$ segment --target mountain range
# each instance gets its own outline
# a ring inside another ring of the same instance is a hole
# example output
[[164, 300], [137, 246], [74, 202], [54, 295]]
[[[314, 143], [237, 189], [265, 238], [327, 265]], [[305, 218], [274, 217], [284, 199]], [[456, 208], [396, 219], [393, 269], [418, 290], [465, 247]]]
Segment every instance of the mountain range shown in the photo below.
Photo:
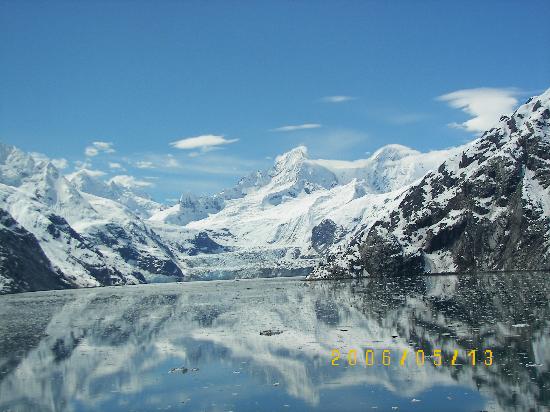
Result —
[[276, 158], [273, 167], [242, 178], [235, 186], [209, 197], [184, 193], [174, 207], [163, 205], [116, 177], [106, 181], [98, 174], [85, 168], [65, 176], [49, 160], [38, 159], [12, 146], [0, 144], [0, 293], [79, 287], [223, 278], [309, 274], [309, 279], [455, 271], [550, 268], [550, 137], [548, 127], [550, 116], [550, 90], [530, 100], [471, 143], [459, 147], [424, 153], [399, 145], [385, 145], [368, 158], [352, 161], [309, 159], [307, 148], [300, 146]]

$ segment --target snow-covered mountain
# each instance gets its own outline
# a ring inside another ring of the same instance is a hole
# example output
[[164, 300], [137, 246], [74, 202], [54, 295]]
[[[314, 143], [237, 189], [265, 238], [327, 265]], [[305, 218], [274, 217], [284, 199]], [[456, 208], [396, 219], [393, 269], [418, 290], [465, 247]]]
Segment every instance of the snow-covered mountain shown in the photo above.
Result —
[[311, 278], [444, 271], [486, 269], [550, 267], [550, 165], [549, 146], [550, 90], [519, 108], [512, 116], [503, 116], [499, 124], [473, 142], [461, 147], [423, 153], [398, 145], [383, 146], [366, 160], [346, 161], [311, 159], [302, 145], [278, 157], [270, 169], [249, 174], [231, 188], [211, 196], [182, 195], [176, 206], [160, 205], [139, 189], [124, 184], [125, 178], [105, 180], [93, 171], [81, 170], [64, 177], [51, 162], [36, 159], [14, 147], [0, 144], [0, 236], [7, 241], [0, 243], [0, 292], [63, 287], [82, 287], [163, 281], [304, 274], [316, 266]]
[[85, 169], [81, 169], [67, 176], [67, 178], [79, 191], [101, 197], [113, 200], [124, 205], [131, 211], [142, 218], [149, 218], [154, 214], [164, 209], [164, 206], [150, 198], [146, 193], [128, 185], [122, 184], [121, 179], [112, 179], [105, 181], [101, 179], [101, 175], [96, 172]]
[[[26, 238], [24, 242], [0, 244], [0, 252], [7, 257], [6, 265], [11, 266], [12, 270], [2, 270], [0, 283], [3, 291], [22, 290], [35, 290], [46, 281], [39, 280], [40, 273], [58, 274], [63, 285], [71, 287], [83, 287], [135, 283], [182, 278], [183, 275], [173, 254], [153, 231], [140, 219], [119, 202], [81, 192], [48, 161], [37, 162], [30, 156], [11, 146], [0, 145], [0, 208], [3, 212], [5, 233], [11, 229], [11, 234]], [[24, 250], [27, 243], [35, 251], [36, 268], [40, 262], [41, 268], [30, 273], [23, 273], [28, 261], [29, 250]], [[16, 287], [24, 276], [38, 278], [27, 282], [27, 287]]]
[[[285, 275], [302, 273], [316, 264], [321, 254], [331, 245], [346, 238], [369, 216], [382, 209], [389, 193], [416, 180], [458, 149], [425, 154], [397, 145], [385, 146], [368, 159], [351, 162], [309, 159], [306, 147], [298, 147], [278, 157], [271, 169], [254, 173], [240, 180], [236, 186], [213, 196], [201, 197], [185, 193], [175, 207], [164, 207], [139, 190], [124, 186], [114, 179], [106, 180], [97, 172], [81, 169], [65, 177], [48, 161], [39, 161], [12, 146], [0, 145], [0, 206], [5, 216], [4, 236], [16, 234], [26, 240], [0, 246], [0, 250], [6, 257], [1, 283], [4, 292], [59, 287], [81, 287], [176, 280]], [[36, 274], [22, 283], [26, 275], [13, 269], [34, 264]], [[13, 249], [25, 244], [33, 246], [27, 250]], [[12, 219], [17, 228], [8, 234]], [[35, 257], [29, 261], [29, 252]]]
[[256, 172], [240, 180], [236, 186], [215, 195], [206, 197], [198, 197], [191, 194], [184, 194], [177, 205], [155, 213], [149, 220], [157, 222], [185, 225], [190, 222], [201, 220], [215, 214], [228, 206], [256, 204], [260, 209], [264, 210], [319, 191], [328, 191], [334, 188], [351, 184], [357, 189], [357, 198], [366, 194], [375, 194], [386, 193], [400, 188], [423, 176], [427, 171], [439, 164], [451, 154], [459, 150], [455, 148], [447, 150], [422, 153], [400, 145], [391, 144], [383, 147], [374, 153], [370, 158], [351, 161], [309, 159], [306, 146], [297, 147], [277, 158], [273, 167], [268, 170]]
[[340, 245], [332, 250], [325, 262], [313, 272], [311, 278], [434, 272], [513, 269], [550, 269], [550, 89], [540, 96], [531, 99], [509, 116], [502, 116], [499, 123], [409, 188], [390, 197], [381, 214], [365, 223], [349, 244]]
[[255, 267], [280, 269], [302, 269], [315, 265], [321, 253], [329, 246], [347, 237], [369, 217], [377, 214], [387, 200], [388, 194], [419, 179], [429, 170], [437, 166], [459, 149], [452, 149], [427, 153], [422, 153], [397, 145], [389, 145], [379, 150], [367, 159], [353, 162], [309, 159], [306, 147], [298, 147], [278, 157], [273, 168], [258, 175], [266, 177], [247, 187], [246, 192], [242, 197], [225, 200], [223, 209], [203, 219], [187, 223], [186, 228], [205, 231], [218, 243], [232, 249], [230, 253], [196, 258], [191, 263], [196, 263], [205, 271], [210, 267], [223, 266], [233, 270], [244, 269], [250, 273]]
[[52, 289], [68, 288], [71, 284], [63, 279], [60, 273], [55, 271], [34, 235], [21, 226], [6, 210], [0, 208], [0, 290], [5, 293], [29, 290]]
[[190, 222], [195, 220], [199, 220], [207, 217], [211, 214], [216, 213], [222, 209], [224, 205], [224, 199], [218, 195], [212, 196], [197, 196], [191, 193], [185, 193], [180, 198], [176, 205], [160, 210], [153, 214], [150, 218], [151, 221], [178, 225], [185, 225]]

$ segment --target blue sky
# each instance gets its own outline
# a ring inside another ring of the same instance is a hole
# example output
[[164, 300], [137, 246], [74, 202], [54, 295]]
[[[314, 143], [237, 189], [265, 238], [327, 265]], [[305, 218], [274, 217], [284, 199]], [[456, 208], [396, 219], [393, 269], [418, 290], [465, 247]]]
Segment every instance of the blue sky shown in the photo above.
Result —
[[56, 159], [67, 174], [81, 166], [105, 172], [104, 179], [123, 174], [150, 185], [148, 189], [158, 200], [177, 198], [181, 192], [212, 193], [236, 182], [242, 174], [271, 165], [273, 157], [302, 143], [308, 146], [311, 158], [357, 159], [388, 143], [400, 143], [423, 151], [461, 144], [469, 140], [501, 112], [550, 86], [550, 1], [463, 1], [459, 2], [423, 1], [344, 1], [322, 2], [304, 1], [58, 2], [20, 2], [0, 0], [0, 141]]

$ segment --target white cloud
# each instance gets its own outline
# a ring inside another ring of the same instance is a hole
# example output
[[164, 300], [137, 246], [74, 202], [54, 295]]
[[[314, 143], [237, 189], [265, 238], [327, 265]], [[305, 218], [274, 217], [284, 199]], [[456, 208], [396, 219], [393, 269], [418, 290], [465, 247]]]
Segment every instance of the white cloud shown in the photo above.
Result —
[[326, 96], [322, 98], [321, 99], [322, 102], [329, 103], [341, 103], [353, 100], [356, 100], [356, 98], [351, 96], [340, 95], [337, 95], [333, 96]]
[[226, 139], [221, 135], [201, 135], [199, 136], [191, 137], [178, 140], [169, 144], [176, 148], [184, 150], [199, 149], [206, 151], [216, 146], [228, 144], [233, 143], [238, 141], [238, 139]]
[[122, 165], [120, 163], [116, 162], [110, 162], [108, 163], [109, 167], [109, 168], [114, 169], [123, 169]]
[[321, 124], [311, 123], [305, 123], [307, 124], [295, 125], [291, 125], [283, 126], [273, 129], [269, 130], [271, 131], [276, 132], [287, 132], [303, 130], [321, 128], [322, 126]]
[[74, 165], [75, 165], [75, 169], [87, 169], [91, 167], [92, 167], [91, 163], [88, 158], [86, 161], [77, 160], [73, 161]]
[[114, 153], [115, 151], [113, 147], [113, 143], [111, 142], [96, 141], [92, 143], [94, 147], [95, 147], [99, 150], [108, 153]]
[[113, 143], [109, 142], [99, 141], [94, 141], [91, 145], [86, 147], [85, 150], [85, 155], [88, 157], [92, 157], [97, 156], [100, 152], [107, 153], [114, 153], [115, 151], [113, 147]]
[[64, 169], [68, 167], [68, 160], [64, 158], [60, 158], [56, 159], [53, 159], [51, 160], [53, 165], [57, 168], [60, 169]]
[[49, 158], [45, 155], [41, 153], [37, 152], [35, 152], [30, 153], [30, 154], [35, 161], [48, 161], [52, 163], [56, 168], [60, 169], [64, 169], [68, 167], [69, 163], [67, 159], [63, 158], [51, 159]]
[[86, 169], [86, 172], [90, 175], [94, 177], [100, 177], [106, 175], [107, 173], [103, 171], [99, 170]]
[[[159, 153], [140, 153], [139, 157], [127, 159], [128, 163], [135, 165], [139, 161], [151, 161], [155, 166], [155, 170], [163, 173], [160, 184], [167, 186], [165, 176], [180, 176], [186, 179], [191, 177], [198, 179], [200, 174], [228, 176], [234, 176], [239, 177], [247, 174], [254, 170], [262, 169], [269, 166], [264, 160], [252, 159], [231, 156], [220, 150], [209, 152], [201, 156], [190, 158], [181, 154], [176, 155]], [[147, 179], [146, 177], [140, 175], [140, 179]], [[193, 152], [190, 151], [185, 154]]]
[[516, 96], [521, 93], [517, 89], [505, 88], [475, 88], [455, 91], [438, 97], [437, 100], [447, 102], [451, 107], [459, 109], [473, 117], [463, 123], [453, 123], [448, 126], [462, 128], [471, 132], [482, 132], [493, 127], [502, 115], [508, 114], [513, 111], [518, 102]]
[[142, 169], [154, 169], [155, 167], [155, 165], [150, 161], [137, 161], [136, 163], [136, 167]]
[[131, 189], [139, 188], [150, 187], [154, 186], [153, 183], [141, 180], [139, 180], [132, 176], [126, 175], [117, 175], [110, 179], [107, 183], [114, 183], [120, 186]]
[[139, 169], [146, 170], [162, 170], [183, 168], [178, 158], [172, 154], [168, 153], [168, 154], [148, 152], [150, 153], [138, 153], [122, 159], [126, 162]]
[[95, 148], [91, 146], [85, 148], [85, 154], [87, 157], [91, 157], [95, 156], [99, 154], [99, 151]]

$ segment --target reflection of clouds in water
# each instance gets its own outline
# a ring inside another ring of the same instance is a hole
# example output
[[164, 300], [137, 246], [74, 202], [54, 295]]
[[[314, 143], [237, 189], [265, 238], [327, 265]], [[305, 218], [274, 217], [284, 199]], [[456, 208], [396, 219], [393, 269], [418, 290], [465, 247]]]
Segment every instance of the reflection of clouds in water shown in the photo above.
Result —
[[[521, 406], [532, 407], [543, 395], [529, 379], [538, 378], [542, 370], [518, 367], [513, 356], [520, 350], [532, 353], [534, 362], [547, 364], [550, 357], [548, 346], [548, 323], [540, 322], [530, 342], [513, 342], [518, 347], [510, 349], [515, 317], [536, 300], [520, 298], [529, 290], [529, 284], [488, 280], [459, 280], [455, 277], [433, 277], [410, 280], [369, 280], [362, 282], [323, 282], [307, 283], [291, 280], [198, 283], [181, 285], [151, 285], [127, 288], [70, 291], [6, 297], [5, 303], [25, 301], [27, 306], [16, 309], [32, 321], [33, 313], [56, 299], [65, 301], [48, 321], [44, 337], [28, 351], [16, 368], [0, 379], [0, 406], [33, 403], [36, 410], [73, 410], [79, 403], [90, 409], [100, 409], [102, 405], [121, 402], [121, 396], [146, 394], [149, 406], [175, 404], [195, 395], [192, 388], [184, 386], [167, 373], [169, 368], [184, 365], [218, 365], [229, 373], [241, 366], [261, 386], [281, 382], [279, 389], [312, 405], [319, 405], [320, 397], [336, 389], [364, 385], [381, 385], [395, 395], [413, 397], [435, 385], [476, 387], [476, 382], [481, 382], [488, 397], [503, 396], [516, 391]], [[447, 356], [455, 349], [467, 349], [477, 345], [494, 348], [508, 355], [492, 368], [409, 366], [339, 368], [329, 367], [330, 349], [371, 348], [401, 350], [415, 346], [426, 349], [441, 348]], [[547, 300], [537, 306], [537, 319], [548, 319], [548, 290], [541, 286], [541, 279], [535, 278], [532, 283]], [[505, 362], [522, 379], [518, 382], [506, 376]], [[279, 335], [261, 336], [259, 332], [266, 329], [283, 330]], [[234, 382], [218, 381], [216, 388], [228, 391]], [[216, 379], [202, 370], [192, 379]], [[498, 294], [499, 288], [509, 288], [506, 293]]]

